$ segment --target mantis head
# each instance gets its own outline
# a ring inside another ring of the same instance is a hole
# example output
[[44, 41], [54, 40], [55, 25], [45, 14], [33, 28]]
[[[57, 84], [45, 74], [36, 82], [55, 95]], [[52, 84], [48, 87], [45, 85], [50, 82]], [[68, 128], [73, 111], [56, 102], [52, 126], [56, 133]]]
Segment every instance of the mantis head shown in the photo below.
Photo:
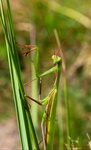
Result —
[[53, 64], [55, 64], [59, 62], [60, 62], [61, 59], [62, 58], [56, 55], [52, 55]]

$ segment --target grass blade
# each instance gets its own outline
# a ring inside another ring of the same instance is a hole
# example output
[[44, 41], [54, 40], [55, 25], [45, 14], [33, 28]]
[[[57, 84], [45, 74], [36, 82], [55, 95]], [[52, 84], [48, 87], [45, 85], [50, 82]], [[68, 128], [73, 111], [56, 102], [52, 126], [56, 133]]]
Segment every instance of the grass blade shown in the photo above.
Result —
[[9, 0], [6, 1], [7, 5], [7, 19], [6, 21], [2, 0], [0, 2], [0, 8], [1, 14], [0, 16], [1, 22], [3, 29], [6, 43], [8, 59], [10, 73], [12, 84], [13, 93], [14, 97], [15, 106], [17, 117], [18, 124], [20, 135], [21, 142], [22, 148], [23, 150], [27, 149], [28, 150], [36, 149], [38, 150], [39, 148], [36, 136], [32, 122], [28, 106], [25, 95], [21, 78], [20, 67], [17, 53], [16, 48], [16, 46], [14, 42], [14, 33], [12, 20], [10, 7]]

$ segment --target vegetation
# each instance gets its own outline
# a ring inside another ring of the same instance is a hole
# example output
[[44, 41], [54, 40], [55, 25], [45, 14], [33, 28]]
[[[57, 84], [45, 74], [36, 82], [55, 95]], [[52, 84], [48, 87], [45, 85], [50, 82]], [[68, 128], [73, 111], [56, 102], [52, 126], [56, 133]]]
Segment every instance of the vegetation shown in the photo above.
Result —
[[[37, 2], [36, 0], [31, 2], [28, 0], [24, 1], [20, 0], [14, 2], [10, 0], [10, 2], [15, 34], [14, 36], [17, 42], [23, 45], [30, 44], [30, 42], [37, 45], [40, 49], [40, 73], [44, 72], [53, 66], [52, 64], [51, 57], [54, 53], [55, 49], [58, 47], [54, 33], [55, 28], [58, 32], [59, 38], [61, 43], [67, 36], [72, 28], [74, 28], [70, 36], [66, 40], [66, 41], [62, 47], [62, 49], [66, 64], [66, 78], [64, 78], [64, 73], [62, 73], [61, 78], [59, 93], [59, 97], [57, 109], [57, 113], [55, 123], [56, 127], [55, 136], [54, 149], [58, 148], [67, 149], [71, 149], [67, 147], [69, 142], [73, 150], [75, 148], [84, 150], [87, 149], [91, 149], [90, 142], [91, 133], [90, 120], [91, 104], [90, 100], [91, 94], [91, 88], [90, 84], [91, 80], [91, 64], [90, 35], [91, 31], [90, 8], [91, 2], [87, 1], [86, 2], [69, 0], [63, 1], [62, 2], [58, 1], [53, 6], [52, 0], [49, 4], [46, 0]], [[14, 108], [12, 100], [13, 98], [11, 88], [11, 83], [9, 77], [5, 44], [3, 35], [2, 28], [0, 28], [0, 74], [0, 100], [0, 110], [2, 113], [0, 117], [1, 120], [5, 119], [13, 114], [14, 116]], [[25, 57], [21, 54], [23, 50], [22, 47], [17, 46], [16, 51], [17, 49], [20, 64], [22, 72], [22, 79], [23, 83], [30, 81], [35, 78], [31, 75], [33, 71], [31, 66], [33, 57]], [[42, 108], [35, 103], [30, 101], [25, 104], [32, 103], [36, 106], [31, 106], [31, 114], [35, 116], [32, 117], [36, 132], [40, 141], [42, 137], [40, 130], [40, 124], [43, 113], [44, 107]], [[52, 87], [55, 79], [55, 73], [53, 73], [43, 79], [42, 88], [42, 96], [45, 97], [48, 93]], [[25, 86], [24, 87], [25, 93], [33, 98], [36, 91], [36, 97], [38, 94], [38, 89], [34, 90], [34, 94], [32, 94], [32, 88], [36, 81], [33, 81]], [[69, 120], [70, 124], [70, 138], [67, 134], [66, 113], [67, 108], [66, 105], [68, 106], [70, 116]], [[67, 81], [66, 86], [68, 91], [65, 90], [68, 95], [68, 99], [69, 105], [65, 102], [65, 98], [64, 91], [64, 79], [68, 80]], [[5, 11], [6, 17], [8, 20], [7, 11]], [[41, 148], [43, 143], [40, 143], [39, 147]], [[59, 9], [57, 4], [60, 4], [60, 12]], [[11, 30], [9, 30], [9, 34], [11, 35]], [[11, 57], [12, 61], [16, 59]], [[51, 41], [50, 39], [49, 32], [51, 36]], [[33, 112], [37, 110], [35, 114]], [[11, 45], [13, 43], [10, 41]], [[15, 80], [14, 84], [17, 82]], [[69, 10], [71, 11], [69, 14]], [[7, 36], [6, 39], [7, 42]], [[13, 78], [16, 79], [16, 77]]]

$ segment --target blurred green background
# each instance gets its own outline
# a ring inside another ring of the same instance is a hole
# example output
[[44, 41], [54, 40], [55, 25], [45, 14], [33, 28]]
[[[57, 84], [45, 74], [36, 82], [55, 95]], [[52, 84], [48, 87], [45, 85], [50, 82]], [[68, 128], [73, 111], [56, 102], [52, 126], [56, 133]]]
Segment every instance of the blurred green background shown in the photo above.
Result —
[[[51, 55], [54, 54], [57, 48], [57, 44], [54, 33], [55, 28], [58, 32], [59, 38], [61, 43], [65, 39], [72, 28], [74, 27], [72, 34], [68, 38], [62, 48], [66, 63], [68, 84], [68, 90], [70, 106], [70, 118], [72, 137], [74, 147], [80, 148], [84, 150], [87, 149], [91, 149], [90, 143], [91, 131], [91, 35], [91, 1], [89, 0], [85, 1], [81, 0], [77, 1], [71, 0], [58, 0], [50, 1], [50, 3], [45, 0], [40, 0], [39, 3], [40, 9], [38, 8], [36, 0], [27, 1], [19, 0], [10, 0], [11, 7], [15, 33], [16, 37], [15, 38], [17, 42], [24, 45], [26, 44], [35, 43], [40, 49], [40, 72], [45, 71], [52, 66]], [[8, 66], [6, 50], [4, 38], [1, 26], [0, 24], [0, 133], [1, 135], [0, 148], [5, 148], [7, 147], [13, 149], [20, 148], [19, 140], [15, 116], [15, 111], [11, 84]], [[20, 63], [21, 65], [23, 82], [25, 83], [31, 80], [31, 62], [30, 57], [25, 57], [21, 56], [22, 48], [17, 46], [17, 50], [19, 54]], [[47, 95], [48, 90], [51, 88], [55, 77], [55, 74], [51, 75], [43, 79], [43, 96]], [[60, 84], [61, 84], [61, 88], [60, 95], [62, 100], [61, 104], [62, 108], [63, 127], [64, 133], [65, 138], [65, 106], [63, 96], [62, 94], [63, 90], [63, 82], [62, 84], [63, 74]], [[31, 89], [29, 83], [25, 88], [26, 92], [30, 95]], [[60, 105], [57, 112], [57, 120], [61, 119], [60, 118]], [[56, 2], [60, 6], [60, 12], [56, 6]], [[49, 32], [52, 40], [50, 40]], [[72, 10], [69, 9], [72, 8]]]

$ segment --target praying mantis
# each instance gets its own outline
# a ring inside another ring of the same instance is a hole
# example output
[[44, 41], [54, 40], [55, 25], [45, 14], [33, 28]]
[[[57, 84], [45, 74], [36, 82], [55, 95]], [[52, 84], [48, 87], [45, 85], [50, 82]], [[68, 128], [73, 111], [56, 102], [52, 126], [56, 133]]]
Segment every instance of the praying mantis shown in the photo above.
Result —
[[[26, 56], [33, 51], [35, 51], [34, 59], [33, 59], [35, 71], [36, 73], [36, 78], [38, 78], [41, 85], [41, 82], [42, 78], [54, 72], [56, 72], [56, 77], [52, 88], [48, 94], [44, 99], [41, 99], [41, 87], [39, 90], [39, 101], [38, 101], [27, 95], [25, 96], [29, 99], [30, 99], [38, 104], [42, 106], [46, 105], [46, 108], [43, 115], [41, 123], [42, 136], [43, 140], [44, 150], [48, 149], [52, 149], [53, 143], [52, 145], [53, 141], [54, 133], [55, 128], [54, 128], [56, 112], [57, 102], [58, 90], [60, 78], [62, 66], [62, 59], [59, 55], [59, 53], [62, 47], [71, 33], [72, 33], [74, 28], [72, 28], [66, 37], [57, 51], [56, 54], [52, 55], [53, 67], [41, 74], [40, 75], [39, 68], [39, 55], [40, 51], [38, 47], [35, 45], [22, 45], [15, 41], [17, 45], [18, 45], [23, 48], [21, 49], [25, 49], [29, 48], [30, 50], [23, 52], [22, 54]], [[44, 126], [44, 122], [46, 122], [45, 129]]]
[[[56, 72], [56, 78], [54, 82], [54, 84], [52, 88], [48, 94], [44, 99], [41, 99], [41, 90], [39, 94], [39, 101], [36, 100], [26, 95], [26, 97], [32, 100], [40, 105], [46, 105], [46, 109], [43, 115], [41, 125], [42, 135], [43, 139], [44, 149], [46, 149], [48, 144], [49, 143], [53, 142], [54, 127], [55, 121], [56, 109], [57, 101], [58, 89], [60, 77], [62, 65], [62, 62], [61, 57], [56, 54], [54, 55], [52, 55], [53, 67], [41, 74], [39, 72], [39, 48], [37, 46], [33, 45], [24, 45], [18, 44], [19, 43], [15, 41], [18, 45], [22, 47], [22, 49], [26, 48], [30, 48], [30, 50], [23, 53], [21, 53], [26, 55], [35, 50], [36, 50], [34, 57], [34, 64], [36, 75], [36, 76], [39, 80], [41, 83], [42, 78], [47, 75], [53, 73], [51, 72]], [[45, 121], [46, 119], [46, 124], [45, 129], [46, 127], [46, 133], [44, 133], [44, 127], [43, 125]], [[48, 147], [50, 147], [51, 149], [50, 143]]]
[[[65, 40], [64, 40], [56, 53], [57, 54], [52, 55], [53, 67], [41, 74], [40, 75], [39, 68], [39, 55], [40, 51], [38, 47], [35, 45], [24, 45], [18, 44], [19, 43], [15, 41], [18, 45], [22, 47], [22, 49], [30, 48], [28, 49], [31, 49], [27, 51], [22, 53], [23, 54], [26, 56], [27, 55], [33, 51], [35, 50], [35, 53], [33, 61], [34, 62], [34, 66], [36, 74], [36, 76], [39, 80], [39, 81], [41, 85], [41, 81], [43, 77], [48, 75], [54, 72], [56, 72], [56, 77], [52, 88], [48, 94], [44, 99], [41, 99], [41, 87], [39, 90], [39, 101], [38, 101], [27, 95], [25, 96], [28, 98], [40, 105], [42, 105], [40, 106], [46, 105], [46, 108], [43, 114], [42, 120], [41, 122], [41, 126], [43, 142], [44, 148], [45, 150], [48, 149], [52, 149], [53, 143], [54, 132], [55, 128], [54, 128], [56, 112], [57, 103], [58, 91], [59, 84], [61, 72], [62, 67], [62, 63], [63, 59], [59, 56], [58, 56], [61, 49], [64, 44], [69, 36], [73, 31], [74, 28], [72, 28], [66, 37]], [[44, 122], [46, 122], [45, 125], [45, 129], [44, 126]]]

